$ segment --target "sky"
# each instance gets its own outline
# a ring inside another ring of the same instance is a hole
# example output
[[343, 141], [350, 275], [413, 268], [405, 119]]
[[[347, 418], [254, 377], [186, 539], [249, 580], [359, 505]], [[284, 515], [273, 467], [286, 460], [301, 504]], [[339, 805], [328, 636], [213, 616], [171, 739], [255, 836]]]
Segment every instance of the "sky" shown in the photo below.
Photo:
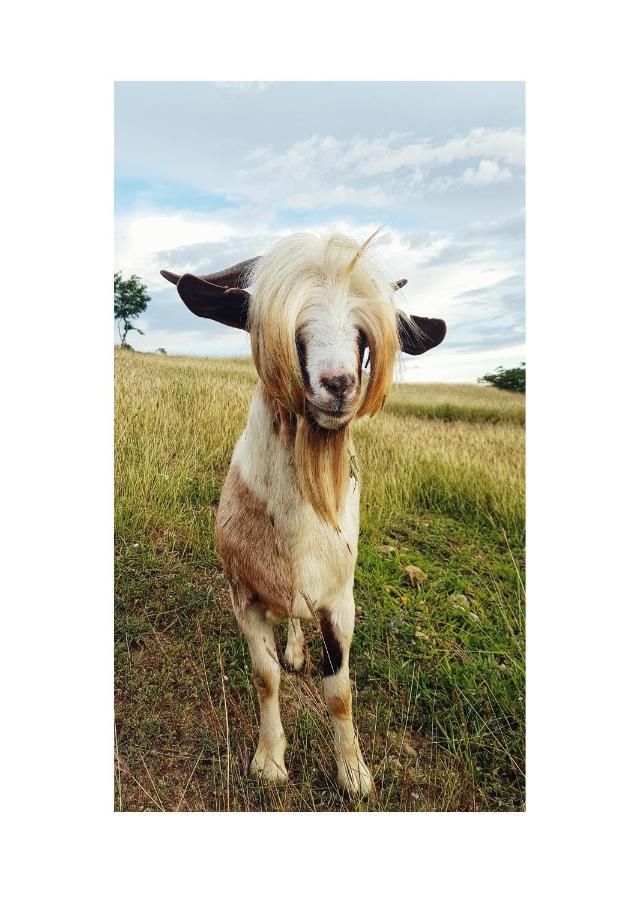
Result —
[[508, 367], [524, 362], [525, 107], [523, 82], [118, 82], [115, 89], [115, 271], [140, 275], [153, 300], [136, 323], [145, 333], [128, 337], [136, 350], [202, 355], [238, 355], [250, 353], [247, 334], [190, 314], [159, 269], [206, 274], [266, 251], [281, 237], [300, 231], [339, 231], [361, 240], [383, 226], [372, 250], [393, 280], [407, 278], [409, 284], [395, 296], [398, 305], [411, 313], [445, 318], [449, 330], [442, 346], [420, 357], [405, 357], [401, 373], [405, 381], [471, 382], [500, 365]]

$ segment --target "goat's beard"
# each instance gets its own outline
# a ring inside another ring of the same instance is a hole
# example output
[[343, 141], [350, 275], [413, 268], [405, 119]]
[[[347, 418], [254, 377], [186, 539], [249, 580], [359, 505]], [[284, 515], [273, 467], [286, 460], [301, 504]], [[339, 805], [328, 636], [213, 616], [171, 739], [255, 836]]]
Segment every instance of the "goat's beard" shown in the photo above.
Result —
[[319, 517], [339, 531], [339, 515], [343, 507], [349, 481], [351, 452], [350, 438], [348, 424], [336, 430], [322, 429], [305, 417], [298, 417], [294, 448], [294, 457], [298, 482], [302, 495], [311, 505]]

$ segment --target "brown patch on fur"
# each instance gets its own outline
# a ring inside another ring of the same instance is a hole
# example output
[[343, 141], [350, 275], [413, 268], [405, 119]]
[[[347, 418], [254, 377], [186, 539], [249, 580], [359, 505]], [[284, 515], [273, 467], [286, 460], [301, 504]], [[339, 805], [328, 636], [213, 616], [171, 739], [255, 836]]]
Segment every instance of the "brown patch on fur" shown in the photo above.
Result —
[[340, 719], [348, 719], [351, 714], [351, 692], [345, 696], [338, 695], [332, 696], [327, 699], [327, 706], [332, 715]]
[[294, 580], [292, 562], [280, 546], [276, 529], [267, 511], [267, 504], [256, 496], [246, 484], [237, 465], [233, 465], [230, 469], [222, 490], [216, 521], [216, 543], [226, 576], [232, 584], [241, 587], [235, 592], [246, 597], [257, 595], [268, 610], [279, 619], [290, 615], [294, 596]]
[[252, 673], [254, 683], [258, 693], [260, 701], [263, 702], [273, 695], [273, 686], [268, 676], [265, 674], [254, 669]]

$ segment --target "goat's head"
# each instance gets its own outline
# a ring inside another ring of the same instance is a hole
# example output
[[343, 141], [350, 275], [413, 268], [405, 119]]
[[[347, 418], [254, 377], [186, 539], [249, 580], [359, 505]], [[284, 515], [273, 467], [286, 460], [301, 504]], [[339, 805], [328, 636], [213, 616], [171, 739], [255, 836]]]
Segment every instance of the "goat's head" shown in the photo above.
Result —
[[[356, 416], [369, 415], [380, 409], [390, 388], [397, 353], [421, 354], [438, 345], [447, 333], [443, 320], [406, 315], [396, 309], [391, 295], [407, 281], [389, 282], [365, 252], [372, 237], [362, 245], [339, 234], [325, 240], [306, 233], [282, 239], [270, 252], [220, 272], [200, 277], [189, 274], [179, 277], [163, 270], [164, 277], [176, 284], [181, 297], [191, 312], [250, 332], [255, 365], [268, 393], [292, 412], [323, 430], [339, 430]], [[370, 368], [368, 379], [361, 378], [364, 363]]]

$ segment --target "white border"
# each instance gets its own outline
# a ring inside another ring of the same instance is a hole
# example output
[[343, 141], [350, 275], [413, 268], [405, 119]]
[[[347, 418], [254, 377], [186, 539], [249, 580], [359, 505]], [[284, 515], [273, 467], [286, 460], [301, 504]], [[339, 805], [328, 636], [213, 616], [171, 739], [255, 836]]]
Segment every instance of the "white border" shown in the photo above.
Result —
[[[372, 4], [242, 4], [222, 10], [214, 5], [115, 2], [101, 8], [65, 2], [11, 10], [6, 45], [5, 230], [10, 253], [4, 265], [5, 481], [9, 498], [4, 517], [9, 576], [5, 597], [5, 808], [11, 812], [8, 878], [16, 882], [11, 896], [171, 896], [209, 892], [286, 894], [402, 896], [410, 889], [456, 897], [628, 895], [630, 840], [625, 818], [634, 784], [636, 699], [628, 694], [636, 650], [634, 558], [630, 518], [634, 511], [631, 425], [637, 403], [623, 397], [624, 384], [631, 384], [637, 326], [635, 220], [637, 213], [637, 112], [631, 86], [634, 34], [626, 4], [449, 3], [438, 7], [398, 2], [384, 15]], [[110, 284], [112, 260], [112, 81], [138, 79], [522, 80], [528, 84], [529, 607], [528, 812], [524, 814], [336, 815], [136, 815], [111, 813], [112, 425]]]

